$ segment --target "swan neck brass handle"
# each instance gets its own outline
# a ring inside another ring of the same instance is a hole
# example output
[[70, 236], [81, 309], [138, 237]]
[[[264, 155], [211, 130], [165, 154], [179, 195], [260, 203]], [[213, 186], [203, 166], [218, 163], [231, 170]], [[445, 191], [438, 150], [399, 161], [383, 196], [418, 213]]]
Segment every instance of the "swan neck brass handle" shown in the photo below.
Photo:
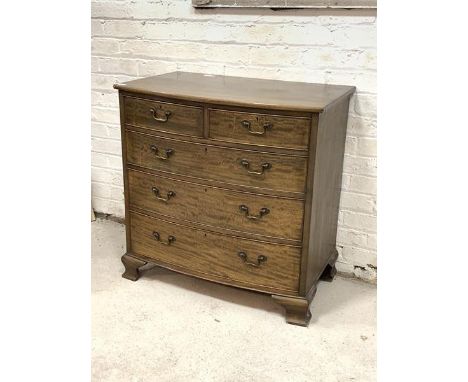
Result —
[[171, 116], [171, 112], [169, 111], [164, 111], [164, 117], [158, 117], [157, 110], [153, 108], [150, 108], [150, 112], [152, 113], [153, 119], [157, 121], [158, 122], [164, 123], [168, 121], [169, 117]]
[[170, 235], [168, 237], [167, 242], [162, 241], [159, 233], [155, 231], [153, 231], [153, 234], [152, 234], [154, 238], [155, 239], [161, 244], [166, 245], [168, 246], [172, 244], [176, 239], [174, 236]]
[[260, 220], [263, 216], [267, 215], [270, 211], [268, 208], [264, 207], [259, 210], [259, 214], [257, 215], [251, 215], [249, 212], [249, 208], [245, 205], [240, 205], [239, 208], [241, 212], [245, 213], [246, 218], [250, 219], [251, 220]]
[[247, 120], [242, 120], [244, 121], [241, 121], [242, 126], [248, 130], [250, 134], [257, 135], [265, 135], [266, 131], [267, 130], [272, 128], [272, 124], [268, 122], [266, 122], [262, 125], [262, 129], [263, 130], [259, 131], [252, 130], [251, 122]]
[[161, 197], [160, 194], [160, 190], [156, 187], [152, 187], [152, 191], [156, 197], [156, 199], [157, 199], [163, 202], [167, 203], [169, 200], [170, 199], [176, 195], [174, 191], [171, 191], [167, 192], [167, 198]]
[[169, 158], [174, 152], [174, 150], [172, 149], [166, 149], [162, 151], [164, 151], [164, 155], [162, 155], [159, 153], [160, 149], [156, 146], [155, 145], [151, 145], [150, 148], [151, 151], [155, 154], [158, 159], [165, 160], [169, 159]]
[[244, 159], [243, 158], [240, 162], [241, 165], [245, 168], [246, 168], [248, 173], [254, 175], [263, 175], [265, 171], [266, 170], [271, 169], [272, 165], [270, 163], [266, 162], [261, 164], [261, 171], [254, 171], [250, 170], [250, 164], [248, 160]]
[[267, 257], [263, 255], [259, 255], [257, 258], [256, 262], [253, 262], [248, 260], [248, 255], [244, 252], [242, 251], [238, 253], [238, 255], [246, 265], [254, 267], [259, 267], [261, 264], [262, 263], [267, 261]]

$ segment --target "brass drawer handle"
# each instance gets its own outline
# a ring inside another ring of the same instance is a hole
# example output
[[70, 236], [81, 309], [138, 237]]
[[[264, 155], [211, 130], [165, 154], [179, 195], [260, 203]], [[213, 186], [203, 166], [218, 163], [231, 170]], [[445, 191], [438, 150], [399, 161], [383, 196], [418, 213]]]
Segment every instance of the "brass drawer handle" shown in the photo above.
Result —
[[164, 152], [165, 154], [163, 155], [159, 154], [159, 149], [157, 146], [153, 145], [151, 145], [150, 148], [150, 150], [154, 152], [154, 153], [158, 159], [165, 160], [169, 159], [169, 156], [173, 154], [175, 150], [171, 149], [165, 149]]
[[175, 192], [171, 191], [167, 192], [167, 198], [162, 197], [160, 196], [160, 192], [158, 188], [154, 187], [152, 187], [152, 191], [155, 195], [157, 199], [166, 203], [173, 197], [176, 195]]
[[171, 112], [169, 111], [165, 111], [164, 113], [164, 117], [158, 117], [157, 112], [154, 108], [151, 108], [150, 111], [151, 112], [154, 119], [155, 120], [158, 122], [164, 123], [168, 121], [169, 117], [171, 116]]
[[177, 239], [173, 236], [172, 235], [168, 236], [167, 242], [161, 241], [160, 235], [158, 232], [154, 231], [153, 232], [153, 237], [161, 244], [169, 246], [170, 245]]
[[249, 214], [249, 208], [245, 205], [240, 205], [239, 208], [241, 212], [244, 212], [246, 217], [251, 220], [260, 220], [263, 216], [267, 215], [270, 211], [269, 209], [265, 207], [260, 209], [258, 215], [253, 215]]
[[248, 260], [248, 257], [246, 253], [244, 252], [239, 252], [238, 255], [246, 265], [255, 267], [259, 267], [260, 266], [262, 262], [266, 262], [267, 261], [267, 257], [263, 255], [259, 255], [256, 262], [252, 262]]
[[250, 170], [250, 164], [248, 160], [244, 159], [243, 158], [240, 162], [241, 165], [245, 168], [246, 168], [249, 174], [258, 175], [263, 175], [265, 170], [271, 169], [272, 165], [270, 163], [266, 162], [261, 164], [261, 171], [254, 171]]
[[261, 131], [256, 131], [252, 130], [251, 126], [251, 122], [246, 120], [242, 120], [244, 121], [241, 121], [242, 126], [246, 128], [249, 132], [250, 133], [254, 135], [263, 135], [265, 134], [267, 129], [271, 129], [272, 128], [272, 124], [268, 122], [264, 123], [262, 127], [264, 129]]

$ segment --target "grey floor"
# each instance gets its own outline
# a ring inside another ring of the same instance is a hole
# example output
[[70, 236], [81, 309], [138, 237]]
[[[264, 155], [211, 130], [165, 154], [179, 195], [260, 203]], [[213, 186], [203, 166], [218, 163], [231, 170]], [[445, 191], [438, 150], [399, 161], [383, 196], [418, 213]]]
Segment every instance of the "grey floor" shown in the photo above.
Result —
[[99, 219], [92, 224], [92, 381], [113, 382], [243, 382], [272, 381], [276, 382], [329, 381], [376, 381], [376, 287], [361, 282], [338, 277], [331, 283], [321, 282], [314, 300], [311, 305], [312, 319], [308, 328], [285, 324], [282, 308], [274, 303], [269, 296], [245, 291], [191, 278], [158, 268], [150, 268], [136, 283], [122, 278], [123, 266], [119, 260], [124, 250], [124, 227], [118, 223]]

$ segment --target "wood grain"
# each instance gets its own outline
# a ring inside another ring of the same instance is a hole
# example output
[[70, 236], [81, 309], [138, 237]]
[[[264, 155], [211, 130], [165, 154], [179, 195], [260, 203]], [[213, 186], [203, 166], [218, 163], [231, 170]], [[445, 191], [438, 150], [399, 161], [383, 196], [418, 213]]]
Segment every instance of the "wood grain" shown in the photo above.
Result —
[[342, 173], [347, 121], [348, 117], [349, 99], [344, 99], [335, 103], [321, 113], [315, 131], [316, 137], [315, 158], [312, 173], [308, 178], [307, 185], [308, 191], [306, 201], [306, 213], [304, 219], [304, 229], [302, 263], [301, 293], [305, 293], [314, 287], [326, 267], [330, 264], [334, 264], [337, 255], [336, 242], [337, 229]]
[[[142, 134], [127, 131], [127, 149], [126, 154], [128, 163], [170, 173], [189, 175], [194, 177], [218, 180], [234, 184], [247, 184], [251, 187], [257, 187], [302, 193], [305, 189], [305, 180], [307, 168], [307, 157], [297, 156], [277, 155], [265, 152], [241, 150], [204, 144], [198, 144], [177, 140]], [[250, 164], [250, 170], [260, 172], [263, 164], [268, 164], [272, 167], [264, 171], [263, 175], [249, 174], [247, 169], [240, 163], [246, 159]], [[162, 152], [169, 150], [173, 152], [167, 160], [158, 159], [150, 147], [154, 145]]]
[[[220, 188], [153, 175], [138, 171], [128, 170], [129, 180], [129, 191], [130, 205], [149, 210], [170, 217], [193, 223], [200, 223], [242, 232], [247, 232], [267, 237], [292, 239], [301, 242], [302, 233], [303, 201], [292, 199], [266, 196], [257, 194], [237, 192], [227, 189]], [[258, 219], [249, 219], [240, 209], [241, 204], [247, 206], [250, 214], [257, 215], [262, 208], [268, 208], [269, 212], [265, 215]], [[166, 202], [158, 199], [152, 188], [157, 188], [163, 198], [167, 198], [168, 191], [176, 194]]]
[[310, 118], [304, 118], [267, 114], [237, 112], [225, 110], [209, 109], [209, 138], [216, 140], [248, 144], [252, 144], [264, 147], [276, 147], [301, 149], [306, 150], [308, 145], [309, 132], [310, 128]]
[[[262, 286], [275, 288], [289, 292], [297, 291], [298, 284], [300, 248], [291, 246], [275, 245], [264, 242], [229, 237], [173, 223], [159, 219], [154, 219], [131, 212], [132, 245], [133, 253], [145, 256], [166, 262], [186, 269], [188, 273], [192, 270], [217, 276], [230, 281], [235, 286], [237, 281], [254, 285], [261, 289]], [[242, 251], [247, 253], [250, 261], [254, 261], [261, 255], [267, 256], [267, 260], [257, 267], [247, 265], [237, 254]], [[165, 245], [154, 238], [153, 232], [158, 232], [164, 243], [170, 235], [176, 238], [171, 245]]]
[[114, 85], [114, 88], [127, 92], [132, 92], [140, 94], [147, 94], [176, 99], [186, 100], [223, 105], [230, 105], [261, 108], [275, 110], [284, 110], [314, 112], [321, 112], [326, 106], [340, 98], [353, 93], [356, 87], [349, 86], [318, 84], [284, 81], [267, 80], [261, 79], [202, 74], [198, 73], [174, 72], [167, 74], [140, 79]]
[[[203, 109], [199, 107], [156, 101], [128, 96], [124, 97], [125, 119], [125, 123], [130, 125], [147, 128], [152, 130], [175, 134], [199, 136], [203, 137]], [[167, 119], [166, 123], [159, 121], [155, 118]], [[170, 113], [167, 117], [165, 113]]]

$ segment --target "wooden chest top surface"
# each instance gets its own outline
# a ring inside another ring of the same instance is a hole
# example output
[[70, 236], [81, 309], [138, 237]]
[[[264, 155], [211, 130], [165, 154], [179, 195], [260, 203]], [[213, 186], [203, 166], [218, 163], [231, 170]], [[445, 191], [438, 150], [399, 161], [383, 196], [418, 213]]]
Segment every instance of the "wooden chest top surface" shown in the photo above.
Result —
[[172, 72], [165, 74], [145, 78], [114, 85], [114, 88], [124, 91], [157, 96], [169, 96], [176, 99], [181, 99], [225, 105], [255, 107], [279, 110], [290, 110], [310, 112], [321, 112], [329, 105], [338, 99], [348, 96], [354, 92], [355, 87], [349, 86], [307, 83], [260, 79], [182, 72]]

